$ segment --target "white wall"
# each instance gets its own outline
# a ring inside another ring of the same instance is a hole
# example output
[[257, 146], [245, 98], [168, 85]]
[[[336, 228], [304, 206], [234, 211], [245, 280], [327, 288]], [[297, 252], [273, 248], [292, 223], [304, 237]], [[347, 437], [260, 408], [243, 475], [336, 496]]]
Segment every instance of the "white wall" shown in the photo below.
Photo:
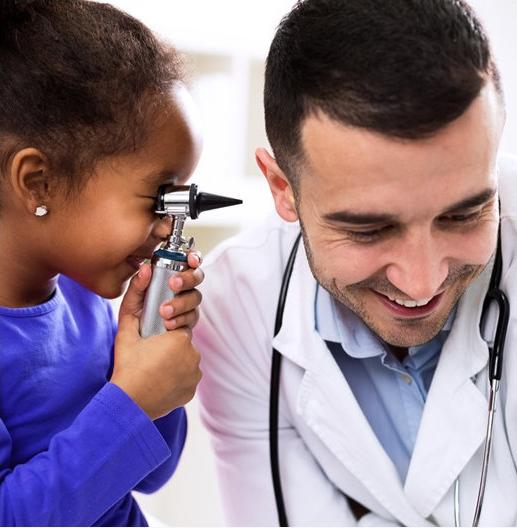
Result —
[[507, 120], [501, 148], [506, 151], [517, 155], [517, 63], [516, 48], [517, 0], [469, 0], [483, 22], [489, 35], [502, 77], [506, 96]]
[[[234, 92], [244, 101], [257, 103], [256, 91], [248, 98], [250, 79], [246, 77], [246, 61], [254, 61], [255, 66], [263, 60], [275, 28], [281, 17], [292, 4], [292, 0], [146, 0], [117, 0], [112, 3], [139, 18], [179, 47], [199, 57], [209, 52], [229, 58], [229, 83], [242, 83], [242, 89]], [[197, 400], [188, 405], [190, 426], [188, 442], [179, 468], [170, 483], [154, 496], [141, 498], [141, 502], [147, 510], [168, 524], [188, 526], [224, 525], [217, 488], [213, 458], [206, 433], [199, 422], [197, 414]], [[515, 26], [517, 22], [517, 0], [470, 0], [484, 21], [490, 35], [503, 78], [507, 99], [508, 120], [503, 142], [503, 149], [517, 153], [517, 69], [515, 65]], [[237, 173], [244, 162], [247, 173], [252, 171], [250, 146], [233, 139], [229, 154], [235, 156], [234, 163], [229, 164], [227, 159], [211, 160], [209, 164], [216, 178], [229, 179], [237, 195], [248, 197], [247, 207], [255, 216], [272, 206], [265, 186], [258, 174], [248, 177], [241, 174], [227, 175], [233, 170]], [[228, 134], [236, 138], [243, 136], [243, 129], [248, 126], [240, 110], [233, 117], [229, 116]], [[220, 217], [213, 222], [222, 222], [226, 230], [237, 229], [248, 222], [241, 219], [242, 211], [234, 208], [229, 217]], [[253, 131], [251, 137], [257, 142], [264, 137], [263, 130]], [[221, 121], [210, 124], [217, 132], [222, 125]], [[212, 242], [217, 239], [217, 234], [211, 231]], [[212, 245], [206, 241], [204, 249]]]

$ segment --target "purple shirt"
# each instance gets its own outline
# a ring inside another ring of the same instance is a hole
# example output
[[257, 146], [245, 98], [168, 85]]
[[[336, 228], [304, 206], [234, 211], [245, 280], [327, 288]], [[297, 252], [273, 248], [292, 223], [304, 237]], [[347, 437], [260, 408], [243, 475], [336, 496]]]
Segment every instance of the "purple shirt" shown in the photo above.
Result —
[[145, 519], [130, 491], [154, 492], [166, 482], [177, 465], [186, 436], [186, 415], [181, 408], [154, 422], [121, 389], [109, 382], [113, 361], [113, 347], [116, 325], [109, 303], [66, 277], [60, 276], [55, 294], [50, 300], [38, 306], [23, 308], [0, 308], [0, 525], [81, 525], [146, 526]]

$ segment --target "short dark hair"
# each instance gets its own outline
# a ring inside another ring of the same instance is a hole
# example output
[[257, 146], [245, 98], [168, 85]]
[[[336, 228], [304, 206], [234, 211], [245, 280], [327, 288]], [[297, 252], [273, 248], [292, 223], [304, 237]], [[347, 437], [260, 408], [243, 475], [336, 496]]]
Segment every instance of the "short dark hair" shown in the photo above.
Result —
[[267, 58], [264, 95], [266, 131], [278, 163], [292, 182], [296, 183], [297, 161], [303, 159], [301, 144], [301, 128], [305, 118], [318, 111], [343, 124], [364, 128], [397, 138], [416, 139], [429, 136], [464, 113], [490, 78], [502, 95], [497, 68], [492, 57], [487, 36], [471, 8], [462, 0], [300, 0], [279, 25]]
[[152, 101], [159, 102], [160, 96], [183, 76], [180, 56], [173, 48], [160, 43], [146, 26], [132, 17], [108, 4], [79, 0], [2, 0], [0, 12], [0, 159], [3, 169], [16, 150], [25, 146], [40, 148], [48, 157], [52, 167], [63, 177], [68, 189], [76, 189], [84, 183], [86, 173], [103, 157], [136, 149], [145, 139]]

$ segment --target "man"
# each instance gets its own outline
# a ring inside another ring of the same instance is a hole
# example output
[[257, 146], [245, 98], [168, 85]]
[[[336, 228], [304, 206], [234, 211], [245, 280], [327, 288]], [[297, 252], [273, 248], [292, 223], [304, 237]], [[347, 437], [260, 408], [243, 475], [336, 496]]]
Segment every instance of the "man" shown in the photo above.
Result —
[[[204, 382], [201, 387], [205, 421], [213, 435], [226, 511], [230, 524], [273, 525], [279, 522], [270, 467], [269, 438], [269, 403], [272, 348], [277, 349], [282, 360], [278, 424], [279, 472], [288, 523], [295, 525], [454, 525], [456, 515], [468, 526], [474, 517], [480, 480], [488, 407], [488, 342], [493, 340], [494, 311], [480, 332], [482, 307], [491, 277], [501, 223], [503, 265], [500, 286], [513, 304], [516, 293], [515, 245], [517, 226], [516, 164], [497, 155], [505, 117], [501, 85], [485, 33], [464, 0], [307, 0], [299, 2], [280, 24], [267, 59], [265, 97], [266, 128], [274, 155], [258, 148], [256, 161], [268, 181], [279, 217], [222, 245], [210, 258], [205, 272], [218, 280], [206, 281], [202, 320], [196, 337], [203, 356]], [[517, 326], [512, 316], [509, 327], [480, 524], [507, 526], [517, 523], [517, 386], [515, 382]], [[304, 240], [297, 251], [280, 332], [273, 338], [277, 301], [288, 256], [300, 229]]]

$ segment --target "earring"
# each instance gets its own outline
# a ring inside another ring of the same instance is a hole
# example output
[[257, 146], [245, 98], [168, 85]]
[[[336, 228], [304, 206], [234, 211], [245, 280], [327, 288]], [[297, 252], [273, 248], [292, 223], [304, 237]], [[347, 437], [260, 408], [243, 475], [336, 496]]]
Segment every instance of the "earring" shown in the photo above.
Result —
[[42, 205], [37, 207], [34, 213], [35, 216], [41, 217], [47, 215], [48, 211], [47, 207], [44, 205]]

